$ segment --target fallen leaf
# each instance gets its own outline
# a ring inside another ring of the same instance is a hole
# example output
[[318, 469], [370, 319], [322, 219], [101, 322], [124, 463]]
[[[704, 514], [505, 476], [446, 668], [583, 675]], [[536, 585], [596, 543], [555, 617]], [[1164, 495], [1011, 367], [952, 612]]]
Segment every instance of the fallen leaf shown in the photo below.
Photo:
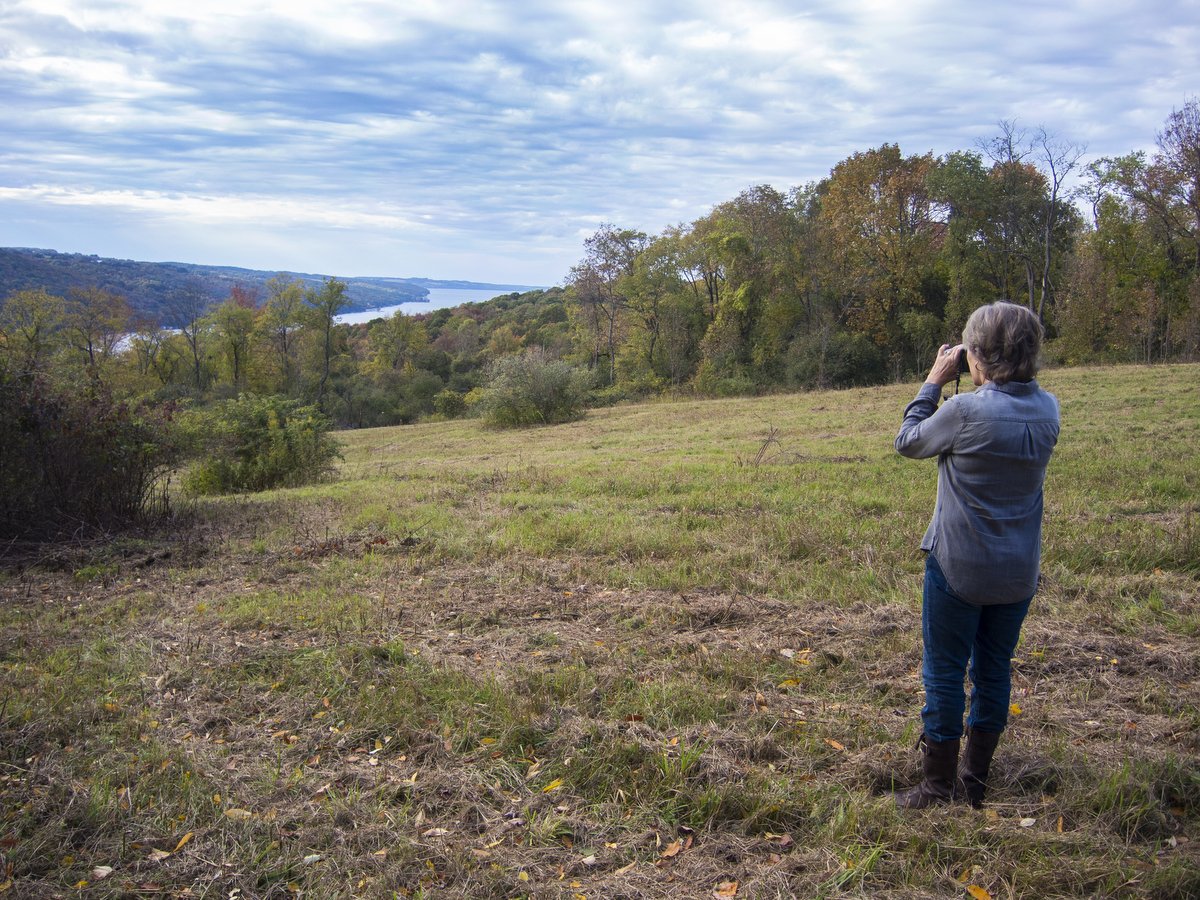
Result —
[[972, 884], [967, 887], [967, 891], [974, 900], [992, 900], [992, 895], [984, 888], [976, 884]]
[[518, 879], [523, 882], [527, 882], [531, 879], [527, 872], [521, 871], [518, 875]]
[[151, 862], [158, 863], [163, 861], [173, 855], [169, 852], [155, 848], [150, 851], [148, 858]]
[[188, 832], [180, 839], [173, 852], [177, 852], [180, 850], [195, 837], [193, 832]]
[[1020, 827], [1025, 828], [1031, 827], [1036, 824], [1037, 819], [1029, 817], [1021, 819], [1019, 823]]
[[671, 842], [659, 855], [663, 858], [671, 858], [677, 855], [682, 849], [682, 842], [678, 840]]
[[302, 865], [310, 865], [321, 861], [323, 857], [318, 854], [311, 854], [306, 856], [302, 860]]
[[825, 741], [828, 745], [839, 751], [845, 751], [845, 746], [841, 743], [833, 739], [827, 738], [826, 737]]
[[110, 866], [97, 866], [92, 869], [90, 874], [94, 880], [98, 881], [108, 877], [113, 872], [113, 868]]
[[585, 865], [591, 867], [597, 865], [597, 859], [595, 855], [590, 855], [584, 858], [580, 861]]
[[562, 778], [556, 778], [541, 789], [545, 793], [551, 792], [558, 789], [562, 786], [563, 782]]
[[228, 818], [235, 820], [247, 820], [253, 817], [253, 814], [248, 810], [237, 808], [231, 808], [224, 811], [224, 815]]
[[1018, 716], [1022, 714], [1022, 709], [1019, 704], [1015, 703], [1010, 703], [1010, 714], [1014, 716]]
[[427, 837], [444, 836], [450, 833], [448, 829], [435, 827], [428, 830], [422, 833], [422, 836]]
[[713, 896], [718, 898], [731, 897], [736, 896], [738, 891], [738, 882], [734, 881], [720, 883], [713, 891]]

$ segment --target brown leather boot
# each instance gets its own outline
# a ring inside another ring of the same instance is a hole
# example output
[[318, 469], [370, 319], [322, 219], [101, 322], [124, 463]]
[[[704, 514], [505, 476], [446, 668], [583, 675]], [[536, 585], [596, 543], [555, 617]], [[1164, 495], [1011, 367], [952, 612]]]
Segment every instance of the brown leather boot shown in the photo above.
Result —
[[968, 729], [960, 777], [962, 792], [971, 806], [977, 809], [981, 807], [985, 796], [990, 766], [1001, 734], [974, 729]]
[[956, 781], [960, 743], [959, 739], [937, 742], [922, 735], [919, 743], [922, 753], [922, 763], [923, 781], [914, 788], [894, 793], [893, 797], [897, 807], [903, 809], [921, 809], [934, 805], [947, 803], [951, 801]]

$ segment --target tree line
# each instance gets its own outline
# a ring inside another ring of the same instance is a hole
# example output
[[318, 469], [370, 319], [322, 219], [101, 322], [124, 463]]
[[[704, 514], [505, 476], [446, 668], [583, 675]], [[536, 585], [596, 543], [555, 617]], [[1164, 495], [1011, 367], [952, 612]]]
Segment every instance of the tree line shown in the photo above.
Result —
[[1001, 297], [1026, 305], [1043, 319], [1050, 338], [1046, 353], [1057, 363], [1196, 359], [1200, 341], [1200, 108], [1195, 98], [1170, 115], [1157, 137], [1157, 151], [1081, 163], [1085, 149], [1039, 128], [1030, 132], [1003, 121], [998, 134], [972, 151], [907, 156], [894, 143], [854, 154], [837, 164], [826, 179], [784, 192], [768, 186], [753, 187], [688, 225], [673, 227], [656, 236], [607, 224], [586, 241], [584, 257], [568, 275], [576, 352], [608, 385], [691, 386], [705, 393], [739, 393], [773, 387], [822, 387], [873, 383], [923, 372], [935, 346], [955, 339], [971, 310]]
[[0, 307], [0, 364], [11, 374], [104, 384], [119, 397], [202, 404], [244, 395], [279, 396], [314, 405], [340, 426], [361, 427], [467, 414], [484, 394], [500, 360], [522, 354], [578, 370], [596, 404], [673, 390], [718, 395], [879, 383], [923, 372], [935, 347], [959, 334], [966, 317], [978, 304], [1002, 297], [1029, 306], [1046, 322], [1050, 362], [1195, 360], [1200, 349], [1200, 105], [1194, 98], [1167, 117], [1152, 154], [1134, 153], [1083, 164], [1084, 148], [1045, 131], [1001, 122], [998, 133], [972, 150], [907, 156], [895, 143], [855, 153], [835, 165], [826, 179], [784, 191], [765, 185], [750, 188], [696, 220], [654, 234], [606, 223], [589, 238], [561, 288], [500, 296], [490, 302], [351, 325], [336, 322], [347, 306], [346, 284], [333, 278], [314, 286], [281, 274], [261, 286], [236, 286], [215, 306], [198, 282], [174, 289], [163, 303], [173, 329], [134, 313], [122, 295], [98, 287], [78, 286], [59, 296], [38, 288], [13, 292]]

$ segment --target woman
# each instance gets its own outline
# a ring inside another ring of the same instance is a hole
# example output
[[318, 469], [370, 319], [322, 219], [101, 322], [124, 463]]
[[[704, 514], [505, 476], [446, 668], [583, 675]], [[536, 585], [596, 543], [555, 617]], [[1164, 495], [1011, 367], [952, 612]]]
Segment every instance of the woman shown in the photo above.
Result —
[[[899, 808], [923, 808], [963, 794], [974, 807], [982, 805], [991, 760], [1008, 715], [1011, 686], [1010, 660], [1038, 582], [1044, 474], [1061, 427], [1057, 399], [1040, 388], [1035, 379], [1043, 330], [1038, 318], [1023, 306], [1001, 301], [977, 309], [968, 319], [959, 346], [944, 345], [917, 397], [907, 407], [894, 447], [910, 458], [938, 457], [938, 486], [934, 514], [920, 546], [927, 553], [922, 612], [924, 704], [922, 747], [923, 780], [917, 787], [894, 795]], [[942, 387], [958, 375], [960, 354], [964, 351], [976, 392], [954, 396], [938, 408]], [[964, 707], [963, 679], [969, 663], [972, 687], [961, 781], [956, 780]]]

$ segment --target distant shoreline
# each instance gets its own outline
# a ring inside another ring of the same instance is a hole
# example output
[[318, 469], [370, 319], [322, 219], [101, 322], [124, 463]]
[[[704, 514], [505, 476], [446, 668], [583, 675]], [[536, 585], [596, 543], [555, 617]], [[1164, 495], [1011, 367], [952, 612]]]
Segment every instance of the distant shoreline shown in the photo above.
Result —
[[[339, 324], [361, 324], [380, 318], [388, 318], [399, 312], [410, 314], [426, 313], [446, 308], [451, 308], [467, 303], [480, 303], [514, 292], [514, 290], [495, 289], [491, 286], [479, 287], [469, 288], [449, 288], [427, 287], [428, 294], [423, 299], [367, 309], [356, 309], [335, 318]], [[523, 290], [538, 290], [543, 288], [527, 288]]]

